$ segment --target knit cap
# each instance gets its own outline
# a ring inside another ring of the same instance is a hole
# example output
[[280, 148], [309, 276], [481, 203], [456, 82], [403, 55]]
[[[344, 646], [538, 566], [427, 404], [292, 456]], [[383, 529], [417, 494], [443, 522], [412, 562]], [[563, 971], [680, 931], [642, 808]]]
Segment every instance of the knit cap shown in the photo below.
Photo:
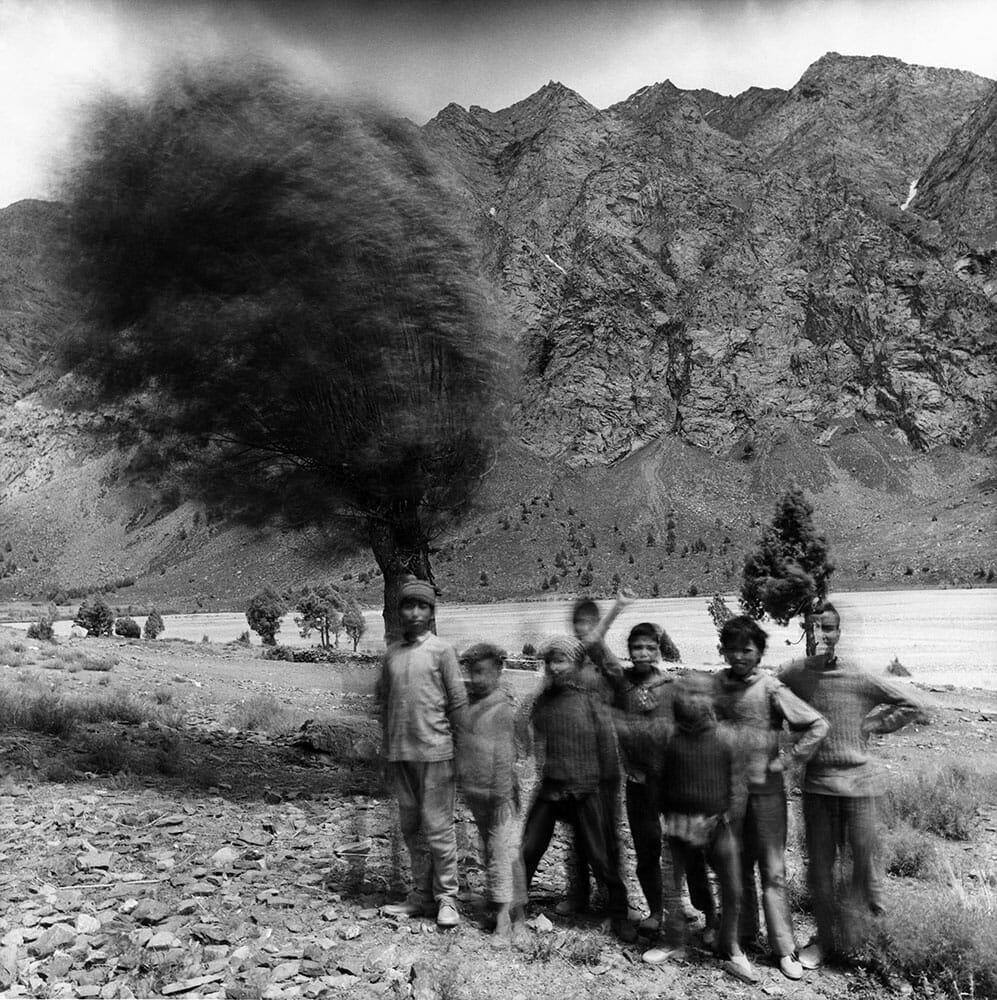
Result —
[[398, 597], [399, 605], [408, 598], [424, 602], [435, 608], [436, 604], [436, 592], [434, 586], [427, 581], [418, 579], [412, 579], [405, 582], [402, 586]]
[[584, 654], [584, 647], [578, 640], [571, 636], [565, 635], [555, 635], [544, 640], [537, 652], [538, 658], [547, 661], [554, 652], [561, 652], [574, 662], [580, 661]]

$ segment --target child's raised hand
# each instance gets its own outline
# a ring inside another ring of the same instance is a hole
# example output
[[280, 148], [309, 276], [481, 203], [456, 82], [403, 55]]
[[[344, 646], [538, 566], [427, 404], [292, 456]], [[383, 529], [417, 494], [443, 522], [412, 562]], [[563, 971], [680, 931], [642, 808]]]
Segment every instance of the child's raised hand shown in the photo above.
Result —
[[616, 598], [616, 602], [619, 606], [624, 607], [628, 606], [637, 600], [637, 595], [635, 591], [628, 587], [621, 588], [617, 593]]

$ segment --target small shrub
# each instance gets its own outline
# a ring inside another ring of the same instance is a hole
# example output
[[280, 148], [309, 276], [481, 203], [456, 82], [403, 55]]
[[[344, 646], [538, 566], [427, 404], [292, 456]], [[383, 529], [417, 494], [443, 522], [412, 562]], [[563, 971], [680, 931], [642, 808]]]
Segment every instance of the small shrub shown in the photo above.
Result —
[[855, 921], [851, 957], [886, 982], [902, 979], [921, 986], [923, 995], [950, 997], [954, 999], [997, 997], [997, 903], [992, 893], [969, 896], [957, 888], [908, 895], [893, 901], [886, 915], [873, 919], [868, 917]]
[[535, 656], [536, 652], [536, 648], [534, 644], [528, 642], [523, 644], [522, 651], [522, 655], [525, 657], [531, 657]]
[[902, 825], [888, 832], [884, 838], [884, 851], [886, 871], [891, 875], [907, 878], [930, 879], [937, 871], [937, 849], [931, 837], [923, 832]]
[[948, 763], [936, 772], [918, 774], [901, 778], [890, 787], [883, 798], [882, 809], [884, 820], [892, 827], [904, 822], [914, 829], [934, 834], [947, 839], [961, 841], [969, 840], [978, 821], [978, 804], [980, 800], [979, 778], [971, 771], [959, 763]]
[[30, 624], [27, 630], [27, 638], [35, 640], [46, 641], [53, 641], [54, 637], [54, 632], [52, 622], [43, 616], [36, 621]]
[[207, 634], [203, 634], [201, 640], [200, 639], [201, 644], [210, 644], [210, 639]]
[[116, 635], [126, 638], [137, 639], [141, 637], [141, 629], [134, 619], [128, 616], [124, 616], [116, 619], [114, 626], [114, 631]]
[[231, 707], [228, 718], [228, 724], [240, 730], [247, 731], [283, 732], [289, 728], [292, 714], [288, 708], [271, 695], [258, 695]]
[[233, 642], [235, 644], [242, 645], [247, 647], [251, 645], [251, 638], [248, 630], [244, 630]]
[[154, 691], [154, 700], [159, 705], [170, 705], [173, 701], [174, 693], [171, 688], [159, 687]]

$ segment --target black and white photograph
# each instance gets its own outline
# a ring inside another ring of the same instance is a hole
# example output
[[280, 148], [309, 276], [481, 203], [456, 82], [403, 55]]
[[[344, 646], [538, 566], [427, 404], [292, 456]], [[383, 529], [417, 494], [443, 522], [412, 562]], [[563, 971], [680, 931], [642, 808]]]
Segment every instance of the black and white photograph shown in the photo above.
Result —
[[0, 0], [0, 997], [438, 1000], [997, 999], [997, 5], [979, 0]]

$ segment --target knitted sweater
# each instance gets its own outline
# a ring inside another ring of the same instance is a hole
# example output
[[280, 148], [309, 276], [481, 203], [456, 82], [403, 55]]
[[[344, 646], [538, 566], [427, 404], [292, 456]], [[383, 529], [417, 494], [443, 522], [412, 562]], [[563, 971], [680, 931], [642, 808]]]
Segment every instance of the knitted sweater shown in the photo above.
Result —
[[623, 768], [629, 780], [642, 784], [647, 782], [649, 773], [652, 769], [656, 743], [664, 736], [673, 720], [672, 707], [675, 686], [673, 678], [658, 671], [646, 675], [630, 669], [624, 671], [614, 696], [615, 722]]
[[711, 719], [708, 724], [695, 728], [677, 724], [664, 747], [658, 784], [658, 806], [662, 812], [709, 816], [727, 813], [734, 807], [738, 793], [738, 780], [735, 756], [735, 744], [731, 731]]
[[[899, 686], [859, 670], [849, 662], [819, 655], [794, 661], [782, 668], [778, 676], [792, 692], [808, 703], [827, 719], [831, 729], [807, 766], [804, 787], [804, 792], [847, 797], [864, 797], [882, 794], [885, 789], [884, 773], [869, 751], [868, 736], [873, 733], [888, 733], [900, 728], [916, 716], [922, 707]], [[891, 706], [885, 711], [871, 714], [880, 706]]]
[[432, 633], [427, 633], [412, 641], [400, 641], [391, 645], [385, 654], [376, 691], [383, 722], [383, 751], [389, 761], [437, 762], [453, 759], [453, 731], [462, 725], [467, 703], [466, 689], [453, 648]]
[[516, 798], [517, 782], [515, 770], [514, 711], [512, 699], [508, 691], [498, 688], [490, 694], [469, 704], [466, 716], [466, 726], [459, 737], [456, 758], [458, 779], [463, 792], [470, 798], [504, 801]]
[[718, 718], [729, 722], [734, 729], [738, 754], [749, 794], [781, 793], [783, 789], [782, 765], [779, 759], [779, 735], [785, 723], [800, 735], [793, 745], [792, 754], [795, 760], [806, 763], [813, 755], [829, 730], [828, 722], [811, 706], [795, 695], [768, 670], [757, 670], [744, 679], [729, 669], [715, 674], [715, 705]]
[[619, 779], [619, 763], [615, 735], [610, 712], [600, 680], [591, 669], [577, 668], [568, 674], [554, 677], [537, 697], [532, 710], [532, 723], [537, 738], [542, 744], [539, 755], [543, 758], [542, 780], [544, 787], [540, 794], [550, 797], [561, 794], [582, 795], [597, 791], [600, 782]]

